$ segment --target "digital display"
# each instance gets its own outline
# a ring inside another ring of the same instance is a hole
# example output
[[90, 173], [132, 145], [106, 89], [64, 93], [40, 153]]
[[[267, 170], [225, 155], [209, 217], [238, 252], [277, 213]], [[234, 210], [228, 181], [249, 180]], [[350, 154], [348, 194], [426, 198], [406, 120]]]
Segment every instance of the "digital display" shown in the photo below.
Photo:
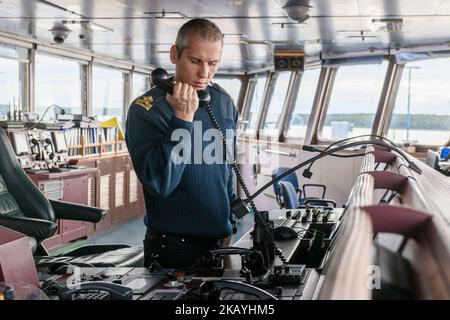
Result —
[[29, 149], [27, 133], [26, 131], [19, 131], [15, 132], [11, 132], [11, 139], [13, 147], [17, 156], [27, 155], [30, 153]]
[[60, 131], [53, 131], [51, 132], [53, 143], [54, 141], [55, 149], [55, 150], [57, 153], [66, 152], [68, 151], [68, 149], [65, 137], [64, 132]]

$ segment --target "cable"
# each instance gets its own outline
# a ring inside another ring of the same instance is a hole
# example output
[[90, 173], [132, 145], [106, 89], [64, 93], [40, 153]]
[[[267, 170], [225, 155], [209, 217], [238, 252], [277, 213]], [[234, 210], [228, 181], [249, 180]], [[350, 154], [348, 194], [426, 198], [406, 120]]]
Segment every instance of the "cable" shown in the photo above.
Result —
[[[219, 123], [216, 118], [209, 104], [205, 104], [205, 108], [211, 120], [213, 125], [219, 133], [222, 139], [223, 144], [226, 151], [226, 157], [232, 160], [232, 167], [236, 175], [237, 180], [241, 186], [247, 198], [252, 197], [245, 183], [236, 160], [233, 154], [230, 149]], [[249, 202], [255, 216], [255, 220], [257, 224], [262, 226], [266, 235], [268, 236], [270, 242], [274, 247], [274, 253], [279, 257], [283, 264], [287, 264], [287, 260], [284, 256], [279, 248], [275, 245], [275, 241], [269, 226], [268, 225], [261, 215], [252, 199], [250, 199]]]
[[[366, 135], [362, 135], [351, 137], [337, 141], [329, 145], [323, 150], [318, 149], [314, 147], [306, 146], [303, 147], [303, 150], [315, 152], [320, 152], [320, 153], [328, 151], [332, 146], [338, 145], [344, 142], [360, 138], [367, 137], [372, 137], [389, 142], [391, 145], [396, 147], [395, 143], [388, 139], [382, 136], [369, 134], [364, 134]], [[310, 170], [311, 169], [314, 162], [312, 162], [309, 166], [309, 167], [304, 170], [302, 174], [304, 177], [310, 179], [313, 174]], [[331, 155], [333, 156], [343, 158], [360, 156], [364, 156], [362, 155]]]
[[291, 173], [319, 159], [344, 149], [351, 147], [371, 144], [385, 147], [398, 153], [408, 164], [408, 168], [422, 175], [422, 172], [413, 161], [409, 160], [407, 155], [402, 150], [398, 148], [383, 142], [375, 140], [364, 140], [345, 144], [323, 152], [320, 154], [307, 160], [292, 168], [275, 178], [270, 181], [263, 186], [259, 189], [250, 197], [244, 200], [239, 199], [245, 203], [248, 203], [254, 199], [265, 190], [272, 185]]
[[44, 117], [48, 111], [51, 107], [55, 107], [61, 109], [60, 114], [65, 114], [65, 110], [61, 107], [55, 104], [50, 104], [45, 110], [42, 116], [38, 122], [32, 126], [28, 128], [24, 128], [24, 130], [31, 130], [38, 126], [42, 121], [44, 118]]

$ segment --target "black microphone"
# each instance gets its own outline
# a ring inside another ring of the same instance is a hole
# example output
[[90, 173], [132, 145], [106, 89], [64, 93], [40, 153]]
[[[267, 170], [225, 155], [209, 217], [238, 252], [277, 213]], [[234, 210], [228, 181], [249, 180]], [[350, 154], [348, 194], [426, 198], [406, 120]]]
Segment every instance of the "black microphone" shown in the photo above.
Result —
[[[31, 130], [38, 126], [42, 121], [43, 121], [44, 117], [50, 108], [57, 108], [60, 110], [59, 113], [59, 114], [63, 115], [66, 113], [64, 109], [58, 105], [54, 104], [50, 104], [45, 110], [42, 116], [37, 123], [30, 127], [25, 130]], [[55, 112], [55, 117], [57, 117], [58, 113]]]
[[384, 147], [397, 153], [408, 163], [408, 167], [412, 170], [422, 175], [422, 172], [418, 166], [412, 161], [408, 159], [408, 157], [405, 152], [395, 146], [381, 141], [375, 140], [367, 140], [363, 141], [352, 142], [342, 145], [336, 147], [323, 152], [318, 155], [307, 160], [288, 170], [270, 181], [263, 186], [246, 199], [238, 198], [234, 200], [231, 204], [232, 210], [237, 217], [241, 218], [251, 211], [246, 204], [254, 199], [265, 190], [272, 185], [291, 173], [313, 162], [326, 156], [330, 155], [346, 148], [370, 144], [374, 145], [378, 145]]
[[61, 107], [57, 105], [54, 105], [52, 106], [59, 109], [59, 113], [58, 111], [57, 113], [55, 109], [55, 115], [57, 116], [58, 114], [63, 115], [66, 113], [65, 109], [64, 109]]

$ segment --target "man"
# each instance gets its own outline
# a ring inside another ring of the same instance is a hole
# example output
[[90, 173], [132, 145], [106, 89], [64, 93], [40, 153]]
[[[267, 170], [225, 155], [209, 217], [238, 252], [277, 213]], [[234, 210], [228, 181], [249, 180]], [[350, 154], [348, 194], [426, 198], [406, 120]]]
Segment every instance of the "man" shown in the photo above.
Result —
[[[155, 260], [163, 267], [168, 268], [186, 269], [193, 266], [199, 258], [207, 251], [227, 244], [235, 224], [230, 208], [230, 203], [235, 197], [232, 186], [233, 172], [230, 164], [225, 161], [210, 162], [202, 152], [207, 145], [206, 132], [215, 130], [205, 108], [200, 108], [196, 90], [207, 90], [211, 97], [210, 106], [221, 127], [223, 134], [228, 130], [236, 130], [237, 112], [231, 98], [219, 87], [210, 83], [218, 68], [223, 46], [223, 34], [215, 24], [205, 19], [193, 19], [184, 24], [178, 32], [175, 45], [171, 47], [170, 58], [175, 67], [175, 75], [172, 81], [174, 87], [172, 96], [156, 86], [133, 102], [129, 110], [126, 125], [126, 140], [136, 174], [143, 186], [146, 209], [145, 222], [147, 229], [144, 241], [145, 263], [147, 267]], [[217, 144], [222, 148], [222, 143], [216, 136]]]

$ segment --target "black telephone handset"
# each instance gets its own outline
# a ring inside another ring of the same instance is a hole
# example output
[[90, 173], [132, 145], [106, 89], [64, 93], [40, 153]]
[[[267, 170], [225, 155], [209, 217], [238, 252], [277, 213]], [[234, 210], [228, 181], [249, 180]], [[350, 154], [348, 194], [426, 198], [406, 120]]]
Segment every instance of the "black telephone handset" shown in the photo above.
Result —
[[[173, 93], [173, 85], [169, 80], [169, 76], [166, 70], [162, 68], [157, 68], [151, 72], [151, 79], [155, 86], [159, 88], [172, 95]], [[202, 107], [210, 103], [210, 97], [209, 93], [205, 90], [198, 90], [197, 93], [199, 100], [199, 106]]]
[[259, 276], [263, 274], [267, 271], [264, 267], [264, 259], [261, 252], [252, 249], [236, 247], [222, 247], [224, 248], [215, 249], [210, 251], [211, 257], [213, 261], [218, 262], [226, 255], [241, 255], [241, 262], [242, 272], [244, 272], [245, 268], [251, 271], [252, 276]]
[[33, 145], [32, 149], [34, 147], [38, 148], [37, 149], [37, 153], [35, 157], [35, 160], [38, 161], [42, 160], [43, 158], [42, 152], [39, 141], [35, 138], [33, 138], [32, 137], [31, 142]]
[[49, 155], [49, 159], [52, 160], [54, 158], [55, 152], [52, 140], [49, 138], [47, 138], [44, 140], [47, 145], [46, 146], [46, 147], [50, 147], [51, 151], [51, 153]]
[[64, 288], [59, 291], [59, 296], [60, 300], [132, 300], [133, 296], [133, 289], [117, 284], [108, 282], [96, 281], [94, 282], [85, 282], [77, 284], [77, 287], [73, 288]]
[[247, 294], [255, 297], [259, 300], [279, 300], [270, 293], [257, 287], [250, 284], [240, 282], [232, 280], [227, 280], [224, 279], [220, 280], [212, 280], [203, 282], [200, 286], [198, 291], [198, 295], [205, 300], [220, 300], [220, 292], [225, 289], [229, 289], [238, 293]]

